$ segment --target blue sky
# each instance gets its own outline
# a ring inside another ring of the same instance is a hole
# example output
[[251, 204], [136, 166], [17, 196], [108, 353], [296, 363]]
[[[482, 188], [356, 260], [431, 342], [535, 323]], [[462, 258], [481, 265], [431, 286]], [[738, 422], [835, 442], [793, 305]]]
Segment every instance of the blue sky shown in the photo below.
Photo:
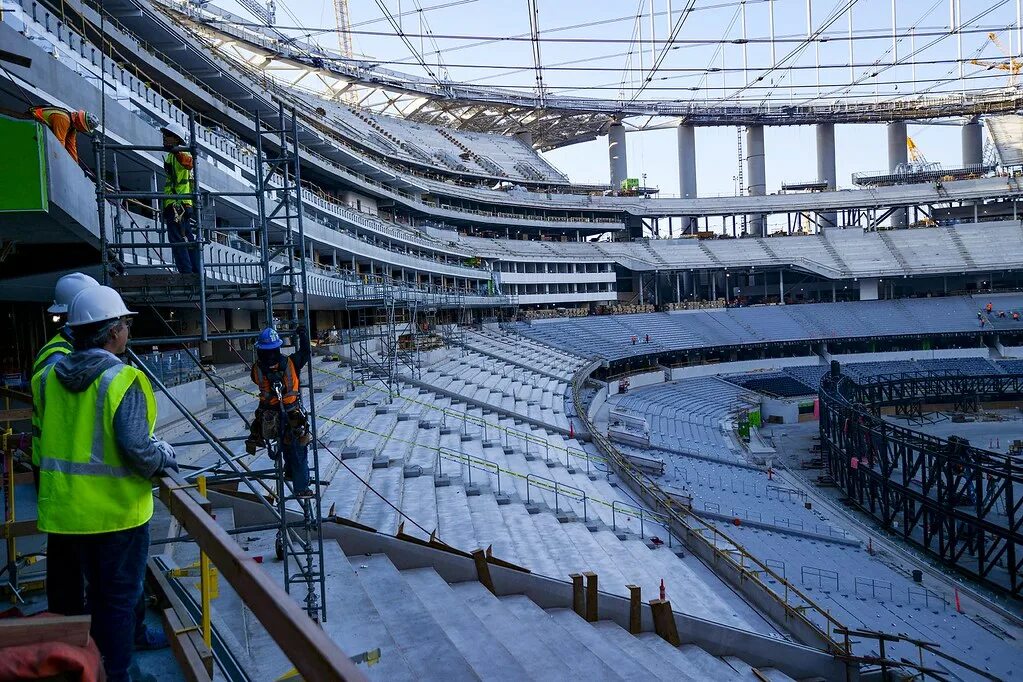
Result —
[[[995, 33], [1006, 52], [1020, 53], [1016, 0], [751, 0], [697, 0], [681, 24], [671, 50], [661, 51], [687, 0], [537, 0], [540, 35], [545, 88], [551, 95], [679, 100], [794, 103], [838, 101], [883, 101], [922, 92], [933, 93], [1007, 86], [1006, 73], [966, 63], [971, 57], [1003, 64], [1007, 59], [986, 34]], [[390, 68], [420, 75], [435, 74], [461, 82], [523, 90], [537, 87], [532, 44], [527, 40], [494, 40], [529, 35], [528, 0], [349, 0], [354, 54], [378, 60]], [[816, 176], [815, 133], [812, 126], [772, 127], [766, 131], [767, 191], [776, 191], [783, 181], [811, 180]], [[673, 129], [628, 134], [628, 173], [672, 195], [678, 192], [676, 137]], [[697, 129], [697, 154], [700, 195], [734, 194], [738, 159], [735, 127]], [[836, 128], [838, 186], [850, 186], [852, 172], [885, 169], [887, 144], [883, 125], [844, 125]], [[338, 49], [333, 0], [277, 0], [277, 24], [304, 27], [295, 31], [331, 50]], [[608, 182], [607, 142], [603, 138], [545, 154], [552, 163], [578, 182]], [[960, 161], [960, 133], [957, 125], [910, 124], [908, 132], [929, 160], [956, 166]], [[381, 7], [385, 7], [407, 36], [408, 44], [397, 36]], [[642, 93], [637, 92], [657, 58], [661, 66]], [[246, 15], [233, 0], [221, 0], [228, 9]], [[773, 11], [774, 50], [769, 42]], [[953, 25], [961, 29], [959, 36], [949, 33]], [[822, 39], [803, 42], [809, 33]]]

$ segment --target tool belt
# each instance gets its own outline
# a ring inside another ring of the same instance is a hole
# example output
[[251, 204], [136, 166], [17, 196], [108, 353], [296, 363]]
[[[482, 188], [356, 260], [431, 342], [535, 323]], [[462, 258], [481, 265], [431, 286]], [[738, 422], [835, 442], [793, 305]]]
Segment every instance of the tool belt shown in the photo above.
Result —
[[285, 407], [285, 416], [287, 423], [282, 430], [279, 407], [273, 408], [263, 408], [260, 425], [262, 438], [268, 441], [279, 439], [283, 445], [289, 445], [294, 441], [303, 446], [308, 445], [311, 440], [308, 418], [301, 406], [297, 403]]

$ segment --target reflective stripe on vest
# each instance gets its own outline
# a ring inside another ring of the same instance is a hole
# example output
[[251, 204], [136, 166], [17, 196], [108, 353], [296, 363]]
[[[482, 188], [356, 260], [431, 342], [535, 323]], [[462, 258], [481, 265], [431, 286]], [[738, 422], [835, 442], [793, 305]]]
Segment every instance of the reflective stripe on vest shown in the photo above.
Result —
[[62, 108], [56, 107], [36, 107], [31, 110], [32, 115], [38, 120], [46, 125], [50, 125], [50, 118], [53, 114], [58, 113], [70, 117], [70, 112]]
[[[293, 405], [300, 397], [300, 384], [298, 375], [291, 358], [284, 358], [285, 370], [281, 373], [282, 391], [282, 399], [285, 405]], [[259, 386], [261, 394], [261, 400], [271, 405], [278, 405], [277, 397], [273, 390], [270, 379], [263, 372], [258, 362], [253, 366], [252, 375], [252, 380]]]
[[56, 353], [63, 355], [68, 355], [74, 350], [71, 344], [60, 332], [47, 342], [40, 350], [35, 359], [32, 370], [34, 376], [43, 366], [47, 359]]
[[156, 421], [156, 402], [150, 383], [143, 373], [129, 366], [118, 364], [106, 369], [86, 390], [76, 393], [69, 390], [53, 375], [53, 365], [48, 366], [32, 379], [34, 412], [41, 430], [39, 441], [40, 482], [38, 500], [38, 528], [44, 532], [75, 534], [94, 534], [134, 528], [147, 522], [154, 512], [150, 480], [137, 475], [126, 464], [116, 442], [113, 421], [118, 408], [130, 388], [137, 385], [145, 397], [148, 433], [152, 436]]

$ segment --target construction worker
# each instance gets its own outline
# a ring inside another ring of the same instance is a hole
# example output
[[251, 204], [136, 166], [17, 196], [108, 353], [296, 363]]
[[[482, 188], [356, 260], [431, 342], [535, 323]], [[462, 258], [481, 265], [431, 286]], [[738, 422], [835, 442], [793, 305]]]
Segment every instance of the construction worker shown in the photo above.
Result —
[[82, 289], [70, 304], [67, 321], [75, 351], [43, 369], [33, 377], [33, 428], [38, 429], [40, 473], [37, 526], [41, 532], [49, 533], [47, 552], [47, 592], [50, 611], [67, 615], [91, 614], [91, 633], [103, 658], [108, 681], [127, 682], [135, 641], [137, 616], [149, 550], [149, 521], [153, 513], [152, 476], [177, 468], [173, 447], [153, 437], [157, 417], [156, 400], [149, 381], [141, 371], [122, 363], [118, 356], [126, 349], [133, 312], [129, 311], [116, 291], [103, 285]]
[[[58, 319], [66, 317], [69, 304], [77, 294], [85, 288], [100, 285], [95, 279], [88, 275], [78, 272], [62, 276], [56, 283], [53, 304], [46, 310]], [[55, 363], [63, 356], [72, 353], [72, 344], [70, 335], [66, 326], [62, 326], [58, 332], [43, 346], [37, 355], [32, 368], [33, 376], [45, 366]]]
[[28, 113], [37, 120], [47, 125], [75, 162], [79, 161], [77, 145], [77, 136], [79, 132], [90, 135], [94, 133], [98, 125], [98, 121], [93, 115], [82, 110], [70, 111], [61, 107], [51, 107], [41, 106], [30, 109]]
[[[198, 243], [192, 198], [165, 198], [162, 203], [162, 210], [167, 232], [167, 241], [172, 244], [171, 249], [175, 266], [180, 274], [200, 274], [199, 251], [201, 247]], [[189, 152], [176, 149], [185, 145], [185, 132], [179, 125], [171, 124], [161, 129], [163, 146], [167, 151], [164, 160], [164, 170], [166, 174], [164, 194], [171, 195], [188, 195], [193, 192], [192, 175], [194, 160]]]
[[257, 359], [251, 370], [251, 379], [259, 388], [259, 404], [250, 427], [250, 434], [246, 442], [246, 451], [252, 454], [265, 442], [278, 440], [281, 447], [276, 451], [283, 452], [285, 476], [291, 479], [295, 497], [311, 497], [306, 445], [312, 440], [301, 401], [299, 373], [310, 359], [310, 345], [308, 333], [304, 325], [296, 329], [299, 345], [298, 351], [286, 358], [280, 351], [283, 341], [273, 326], [263, 330], [256, 343]]

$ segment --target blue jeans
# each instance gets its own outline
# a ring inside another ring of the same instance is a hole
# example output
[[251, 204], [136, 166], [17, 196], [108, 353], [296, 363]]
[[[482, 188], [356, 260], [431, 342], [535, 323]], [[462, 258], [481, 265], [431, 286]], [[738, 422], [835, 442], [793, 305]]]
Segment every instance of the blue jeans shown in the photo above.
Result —
[[291, 479], [294, 492], [298, 493], [306, 490], [310, 485], [307, 446], [300, 445], [294, 438], [291, 443], [282, 445], [284, 457], [284, 468], [285, 476]]
[[164, 220], [166, 225], [167, 241], [173, 245], [171, 249], [174, 262], [179, 274], [200, 273], [199, 252], [194, 221], [194, 212], [192, 206], [183, 206], [183, 212], [179, 221], [173, 206], [168, 206], [163, 209]]
[[[50, 605], [51, 610], [62, 613], [57, 607], [73, 609], [81, 603], [80, 585], [83, 577], [86, 584], [85, 593], [89, 611], [82, 604], [80, 613], [92, 613], [91, 634], [102, 656], [108, 682], [125, 682], [129, 680], [128, 670], [132, 660], [137, 614], [136, 610], [142, 595], [146, 563], [149, 553], [150, 531], [148, 522], [135, 528], [116, 532], [84, 535], [48, 534], [47, 596], [56, 594], [59, 603]], [[63, 595], [59, 593], [58, 583], [65, 576], [77, 576], [78, 580], [69, 582], [70, 591]]]

